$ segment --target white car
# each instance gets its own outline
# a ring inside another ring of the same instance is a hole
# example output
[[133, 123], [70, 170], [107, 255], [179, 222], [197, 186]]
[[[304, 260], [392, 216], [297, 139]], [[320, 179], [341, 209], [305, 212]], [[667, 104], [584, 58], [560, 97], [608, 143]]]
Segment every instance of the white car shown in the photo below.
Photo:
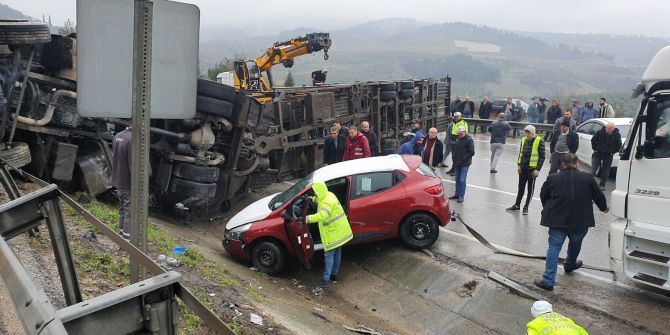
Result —
[[[580, 161], [590, 167], [592, 163], [591, 161], [593, 152], [591, 144], [591, 139], [601, 128], [605, 126], [607, 122], [612, 122], [619, 131], [621, 135], [622, 144], [623, 144], [628, 134], [633, 118], [598, 118], [594, 119], [590, 119], [582, 123], [576, 128], [579, 138], [579, 147], [576, 153]], [[610, 173], [611, 177], [615, 175], [619, 160], [619, 153], [616, 153], [613, 158], [612, 167]]]

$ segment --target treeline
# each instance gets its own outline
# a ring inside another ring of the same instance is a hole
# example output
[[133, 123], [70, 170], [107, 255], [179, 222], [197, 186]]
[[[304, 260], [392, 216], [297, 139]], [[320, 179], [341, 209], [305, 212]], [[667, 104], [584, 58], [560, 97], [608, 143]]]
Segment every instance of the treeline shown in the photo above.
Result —
[[416, 78], [428, 78], [432, 77], [436, 78], [443, 77], [447, 74], [461, 82], [500, 82], [501, 71], [494, 67], [486, 64], [468, 55], [460, 53], [443, 58], [428, 58], [420, 60], [414, 60], [405, 62], [402, 67], [404, 70]]

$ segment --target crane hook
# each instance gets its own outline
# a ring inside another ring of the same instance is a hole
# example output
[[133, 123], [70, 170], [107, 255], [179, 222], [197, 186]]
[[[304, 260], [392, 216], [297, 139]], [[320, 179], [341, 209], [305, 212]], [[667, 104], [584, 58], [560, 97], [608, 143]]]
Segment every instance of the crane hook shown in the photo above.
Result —
[[328, 50], [329, 49], [324, 49], [324, 60], [328, 60], [329, 59]]

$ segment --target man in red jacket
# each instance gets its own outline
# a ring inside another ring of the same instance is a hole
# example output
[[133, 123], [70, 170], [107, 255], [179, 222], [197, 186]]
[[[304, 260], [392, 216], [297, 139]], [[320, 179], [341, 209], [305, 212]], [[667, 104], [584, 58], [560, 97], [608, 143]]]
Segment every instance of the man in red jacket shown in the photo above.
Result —
[[344, 150], [343, 161], [371, 157], [371, 153], [368, 141], [366, 137], [361, 133], [358, 130], [355, 126], [351, 126], [348, 131], [349, 135], [345, 141]]

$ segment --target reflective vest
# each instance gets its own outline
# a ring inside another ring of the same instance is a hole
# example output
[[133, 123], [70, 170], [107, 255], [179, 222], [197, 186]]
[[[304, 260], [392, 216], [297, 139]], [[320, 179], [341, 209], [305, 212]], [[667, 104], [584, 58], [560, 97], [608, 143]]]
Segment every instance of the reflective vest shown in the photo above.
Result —
[[310, 215], [306, 218], [307, 223], [313, 223], [318, 222], [319, 230], [324, 251], [329, 251], [342, 246], [353, 238], [351, 227], [342, 207], [338, 199], [333, 193], [328, 191], [327, 187], [324, 182], [315, 182], [312, 187], [316, 196], [318, 204], [317, 213]]
[[461, 119], [460, 121], [453, 123], [451, 133], [451, 135], [457, 135], [458, 133], [458, 129], [460, 126], [464, 126], [467, 132], [468, 126], [468, 125], [466, 121]]
[[[529, 165], [531, 167], [537, 167], [539, 159], [539, 147], [541, 139], [541, 137], [540, 136], [536, 136], [533, 143]], [[522, 159], [524, 151], [524, 146], [527, 141], [527, 137], [523, 137], [522, 141], [521, 142], [521, 148], [519, 154], [517, 163], [520, 164], [522, 163]]]
[[538, 316], [527, 324], [527, 335], [589, 335], [582, 327], [578, 325], [572, 320], [558, 313], [550, 312]]

